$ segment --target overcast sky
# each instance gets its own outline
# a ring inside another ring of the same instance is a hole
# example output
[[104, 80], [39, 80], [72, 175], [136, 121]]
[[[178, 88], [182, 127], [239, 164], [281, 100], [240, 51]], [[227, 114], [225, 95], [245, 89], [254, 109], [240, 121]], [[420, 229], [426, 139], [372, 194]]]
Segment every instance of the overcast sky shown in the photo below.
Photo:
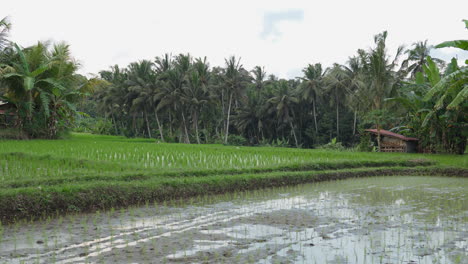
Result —
[[[360, 48], [366, 49], [372, 46], [374, 35], [386, 29], [389, 33], [387, 41], [391, 55], [401, 43], [409, 46], [416, 41], [428, 39], [431, 44], [437, 44], [445, 40], [468, 39], [468, 32], [461, 20], [468, 19], [468, 0], [423, 1], [401, 0], [383, 1], [376, 0], [308, 1], [238, 1], [212, 1], [194, 0], [190, 1], [94, 0], [44, 0], [38, 1], [6, 0], [1, 3], [0, 18], [9, 16], [13, 26], [10, 36], [11, 40], [23, 46], [31, 45], [40, 40], [64, 41], [71, 45], [72, 54], [81, 64], [80, 73], [96, 73], [115, 64], [125, 66], [130, 62], [142, 59], [152, 59], [165, 53], [191, 53], [194, 57], [207, 56], [211, 66], [223, 65], [226, 57], [233, 55], [241, 57], [243, 66], [249, 70], [256, 65], [265, 66], [266, 72], [289, 78], [298, 76], [307, 64], [320, 62], [329, 67], [333, 62], [344, 63]], [[433, 54], [448, 59], [455, 54], [455, 49], [442, 49]], [[468, 53], [457, 52], [460, 61], [468, 58]]]

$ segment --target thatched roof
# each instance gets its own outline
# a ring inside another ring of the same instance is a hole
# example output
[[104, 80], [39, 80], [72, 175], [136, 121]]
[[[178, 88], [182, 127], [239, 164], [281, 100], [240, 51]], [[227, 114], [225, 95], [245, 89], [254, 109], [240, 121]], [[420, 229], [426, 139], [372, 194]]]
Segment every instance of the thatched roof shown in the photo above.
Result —
[[[386, 130], [380, 129], [380, 135], [383, 136], [391, 137], [400, 139], [404, 141], [417, 141], [420, 139], [409, 137], [407, 137], [403, 135], [392, 132]], [[373, 134], [377, 135], [378, 133], [377, 129], [366, 129], [365, 131], [369, 132]]]

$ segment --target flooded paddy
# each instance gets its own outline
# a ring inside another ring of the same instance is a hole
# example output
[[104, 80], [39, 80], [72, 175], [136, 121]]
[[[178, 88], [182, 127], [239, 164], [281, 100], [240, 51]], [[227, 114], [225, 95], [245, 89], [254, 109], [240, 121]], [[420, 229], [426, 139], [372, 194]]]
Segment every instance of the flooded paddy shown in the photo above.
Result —
[[140, 207], [89, 214], [71, 215], [30, 223], [19, 222], [15, 224], [0, 227], [0, 263], [214, 263], [468, 263], [468, 180], [460, 178], [434, 177], [374, 177], [304, 185], [214, 196], [199, 197], [181, 202], [169, 202], [165, 204], [147, 204]]

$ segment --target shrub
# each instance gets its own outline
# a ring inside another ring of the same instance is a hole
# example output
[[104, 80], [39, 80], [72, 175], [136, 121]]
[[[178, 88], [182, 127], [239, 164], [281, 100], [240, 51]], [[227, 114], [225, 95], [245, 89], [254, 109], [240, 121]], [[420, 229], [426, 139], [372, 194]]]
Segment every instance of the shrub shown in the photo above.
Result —
[[238, 146], [242, 146], [247, 145], [247, 140], [243, 137], [239, 135], [229, 135], [227, 145]]
[[360, 142], [358, 146], [358, 150], [361, 151], [365, 152], [369, 152], [373, 151], [373, 146], [371, 142], [371, 138], [370, 134], [366, 133], [362, 133], [360, 138]]
[[343, 151], [347, 149], [342, 145], [342, 143], [341, 142], [337, 142], [337, 140], [338, 139], [334, 138], [330, 142], [324, 145], [317, 147], [320, 149], [334, 150]]

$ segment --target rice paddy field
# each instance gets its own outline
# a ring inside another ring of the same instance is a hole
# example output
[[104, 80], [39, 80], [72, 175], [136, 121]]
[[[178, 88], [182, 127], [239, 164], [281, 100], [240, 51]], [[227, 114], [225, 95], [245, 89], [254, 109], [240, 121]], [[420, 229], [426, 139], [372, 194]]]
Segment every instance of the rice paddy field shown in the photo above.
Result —
[[218, 145], [196, 145], [156, 143], [152, 140], [81, 134], [73, 134], [69, 140], [0, 141], [0, 263], [300, 263], [468, 263], [468, 160], [466, 156], [389, 153], [370, 153], [264, 147], [237, 147]]

